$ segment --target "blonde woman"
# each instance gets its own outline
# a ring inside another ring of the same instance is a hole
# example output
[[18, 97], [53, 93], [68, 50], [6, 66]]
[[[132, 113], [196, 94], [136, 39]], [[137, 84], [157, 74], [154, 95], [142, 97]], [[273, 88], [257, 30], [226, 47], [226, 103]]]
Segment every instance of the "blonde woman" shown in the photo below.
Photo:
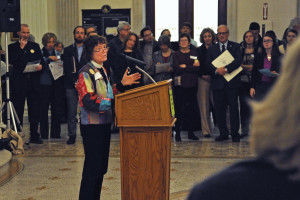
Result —
[[290, 200], [299, 199], [300, 193], [300, 125], [300, 69], [299, 65], [300, 61], [300, 40], [298, 39], [288, 52], [284, 61], [280, 76], [270, 93], [262, 102], [252, 103], [253, 111], [251, 135], [251, 143], [252, 149], [257, 155], [255, 159], [242, 161], [228, 168], [216, 175], [195, 186], [187, 200], [206, 199], [214, 200], [225, 199], [236, 199], [251, 200], [255, 199], [272, 200]]

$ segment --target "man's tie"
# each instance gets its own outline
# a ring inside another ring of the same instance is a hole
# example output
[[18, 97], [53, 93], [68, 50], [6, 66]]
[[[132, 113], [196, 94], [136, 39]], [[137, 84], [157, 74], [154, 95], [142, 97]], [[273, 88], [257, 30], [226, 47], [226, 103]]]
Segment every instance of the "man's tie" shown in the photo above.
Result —
[[222, 46], [222, 53], [226, 50], [225, 47], [224, 43]]

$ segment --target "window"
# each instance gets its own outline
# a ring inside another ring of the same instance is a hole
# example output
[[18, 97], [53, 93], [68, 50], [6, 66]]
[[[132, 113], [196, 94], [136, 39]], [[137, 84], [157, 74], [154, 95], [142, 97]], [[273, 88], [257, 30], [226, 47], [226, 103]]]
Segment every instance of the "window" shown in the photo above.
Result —
[[218, 0], [194, 0], [194, 39], [199, 45], [200, 43], [200, 35], [203, 29], [208, 27], [212, 29], [216, 32], [217, 32], [218, 22]]
[[178, 9], [179, 5], [179, 0], [155, 0], [155, 38], [157, 41], [160, 36], [161, 31], [165, 29], [169, 29], [171, 33], [171, 41], [178, 41], [178, 37], [179, 29], [178, 25], [179, 15]]

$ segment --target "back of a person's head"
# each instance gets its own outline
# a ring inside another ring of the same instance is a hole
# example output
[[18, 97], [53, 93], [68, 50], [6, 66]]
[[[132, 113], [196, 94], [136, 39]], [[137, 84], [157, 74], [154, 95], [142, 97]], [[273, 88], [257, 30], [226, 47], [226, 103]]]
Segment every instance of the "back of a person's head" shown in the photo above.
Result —
[[300, 39], [297, 39], [285, 56], [279, 76], [273, 88], [267, 96], [262, 102], [252, 102], [253, 111], [251, 135], [251, 142], [252, 148], [258, 157], [262, 157], [272, 163], [278, 168], [282, 170], [288, 170], [297, 169], [296, 173], [290, 178], [300, 180], [300, 125], [300, 63]]
[[260, 30], [260, 25], [256, 22], [252, 22], [251, 24], [250, 22], [249, 29], [250, 30]]

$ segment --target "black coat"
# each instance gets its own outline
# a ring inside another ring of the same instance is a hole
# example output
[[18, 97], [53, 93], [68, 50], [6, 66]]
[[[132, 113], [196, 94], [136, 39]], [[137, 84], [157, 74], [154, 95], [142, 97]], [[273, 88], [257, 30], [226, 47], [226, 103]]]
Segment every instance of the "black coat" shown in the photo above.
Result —
[[[212, 65], [212, 61], [213, 61], [219, 56], [222, 54], [220, 48], [219, 43], [215, 44], [217, 45], [213, 45], [208, 48], [206, 64], [207, 68], [207, 70], [212, 77], [211, 78], [211, 86], [212, 90], [222, 89], [226, 87], [232, 88], [236, 88], [240, 87], [240, 75], [238, 75], [229, 82], [227, 82], [225, 78], [219, 74], [215, 74], [215, 72], [217, 68]], [[228, 73], [230, 73], [239, 67], [240, 67], [242, 60], [242, 55], [240, 49], [240, 45], [237, 43], [230, 41], [228, 41], [227, 49], [234, 58], [234, 61], [230, 64], [224, 67], [227, 69]]]
[[[68, 89], [75, 89], [75, 84], [78, 78], [78, 71], [87, 63], [82, 54], [80, 61], [78, 61], [78, 54], [77, 49], [75, 44], [73, 44], [65, 48], [64, 49], [63, 63], [64, 71], [65, 76], [66, 74], [65, 83], [65, 87]], [[75, 68], [74, 65], [74, 59], [75, 61]], [[75, 69], [76, 67], [76, 71]]]
[[[262, 75], [259, 71], [259, 69], [263, 69], [264, 67], [264, 58], [265, 58], [262, 53], [257, 53], [254, 60], [253, 67], [251, 75], [251, 80], [250, 84], [251, 88], [255, 88], [256, 86], [256, 85], [260, 84], [262, 79]], [[281, 54], [276, 55], [272, 56], [271, 67], [270, 71], [275, 71], [278, 73], [280, 72], [281, 62]], [[276, 77], [272, 77], [272, 81], [273, 83], [276, 79]]]
[[44, 63], [42, 53], [39, 44], [32, 42], [29, 41], [23, 49], [20, 48], [20, 44], [19, 41], [16, 42], [8, 46], [9, 60], [9, 64], [13, 65], [12, 69], [12, 78], [11, 76], [12, 89], [14, 92], [21, 93], [25, 91], [28, 84], [32, 85], [33, 86], [32, 90], [39, 91], [40, 79], [40, 71], [36, 72], [24, 73], [23, 72], [26, 67], [27, 63], [40, 60], [41, 64], [44, 65]]

